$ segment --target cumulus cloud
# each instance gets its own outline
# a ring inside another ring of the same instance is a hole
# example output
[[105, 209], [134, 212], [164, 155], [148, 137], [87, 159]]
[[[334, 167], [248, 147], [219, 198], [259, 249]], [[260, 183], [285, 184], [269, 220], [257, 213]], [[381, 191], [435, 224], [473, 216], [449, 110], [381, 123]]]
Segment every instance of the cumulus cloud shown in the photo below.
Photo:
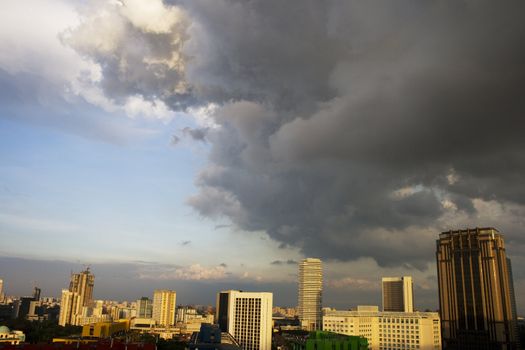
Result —
[[[498, 7], [488, 2], [425, 3], [407, 2], [392, 4], [376, 2], [288, 2], [284, 5], [271, 1], [243, 3], [219, 1], [210, 9], [198, 2], [188, 7], [203, 20], [205, 28], [222, 28], [206, 32], [214, 43], [227, 43], [227, 51], [213, 50], [214, 63], [192, 72], [194, 78], [227, 82], [221, 93], [236, 98], [223, 103], [212, 113], [219, 127], [209, 131], [207, 138], [212, 145], [210, 164], [196, 181], [202, 191], [189, 201], [203, 216], [226, 216], [244, 230], [264, 230], [274, 239], [286, 245], [299, 247], [305, 254], [345, 260], [371, 255], [381, 265], [404, 265], [423, 268], [433, 259], [434, 240], [440, 230], [458, 228], [443, 218], [462, 217], [461, 226], [476, 226], [482, 222], [497, 226], [504, 223], [490, 212], [480, 220], [476, 201], [523, 204], [525, 189], [518, 175], [525, 165], [521, 156], [525, 145], [518, 131], [524, 127], [521, 116], [525, 108], [520, 96], [523, 84], [525, 51], [520, 43], [525, 27], [517, 14], [524, 8], [518, 1]], [[508, 233], [509, 239], [520, 239], [521, 228], [516, 227]], [[220, 8], [224, 3], [235, 4], [231, 14]], [[291, 24], [286, 17], [293, 8], [295, 21]]]
[[214, 266], [202, 266], [199, 264], [194, 264], [187, 266], [182, 266], [160, 265], [156, 264], [156, 265], [144, 267], [138, 271], [138, 277], [141, 279], [168, 280], [220, 280], [227, 277], [226, 267], [222, 265]]
[[424, 269], [433, 258], [434, 240], [440, 230], [484, 224], [504, 227], [510, 240], [523, 244], [520, 224], [509, 226], [503, 221], [520, 214], [525, 204], [523, 180], [525, 142], [523, 136], [525, 103], [522, 97], [525, 67], [523, 3], [515, 0], [501, 5], [486, 1], [422, 2], [297, 1], [259, 0], [247, 2], [232, 0], [159, 2], [150, 3], [133, 1], [90, 7], [82, 12], [83, 22], [65, 35], [64, 42], [102, 67], [99, 83], [108, 99], [124, 104], [134, 96], [159, 108], [182, 109], [195, 117], [197, 127], [191, 126], [172, 140], [185, 136], [210, 144], [209, 162], [195, 181], [199, 191], [187, 201], [200, 215], [216, 219], [225, 218], [244, 231], [265, 231], [272, 239], [300, 249], [303, 253], [341, 261], [372, 257], [382, 266], [408, 266]]
[[380, 289], [378, 281], [372, 281], [365, 279], [356, 278], [348, 277], [338, 279], [332, 279], [327, 281], [327, 285], [334, 288], [339, 288], [363, 290], [375, 290]]
[[[89, 82], [98, 88], [109, 102], [105, 103], [105, 108], [109, 104], [123, 108], [130, 116], [143, 115], [147, 117], [165, 118], [172, 117], [172, 111], [187, 105], [191, 96], [185, 77], [185, 69], [187, 58], [181, 50], [188, 37], [186, 32], [190, 23], [184, 11], [175, 5], [166, 5], [160, 0], [149, 1], [129, 0], [115, 1], [100, 0], [87, 3], [79, 7], [80, 23], [60, 33], [62, 42], [75, 50], [84, 57], [88, 57], [101, 68], [100, 80]], [[85, 84], [77, 84], [76, 91], [80, 93], [86, 89]], [[91, 99], [92, 103], [102, 104], [95, 99]]]

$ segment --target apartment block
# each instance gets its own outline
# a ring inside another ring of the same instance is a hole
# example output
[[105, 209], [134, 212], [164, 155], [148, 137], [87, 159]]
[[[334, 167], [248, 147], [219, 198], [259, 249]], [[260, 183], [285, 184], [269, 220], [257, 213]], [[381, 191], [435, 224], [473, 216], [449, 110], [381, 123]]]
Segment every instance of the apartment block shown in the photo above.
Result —
[[216, 321], [219, 325], [221, 331], [230, 333], [239, 343], [244, 350], [271, 350], [272, 326], [272, 310], [273, 294], [265, 292], [247, 292], [230, 290], [218, 293], [217, 298], [216, 317]]
[[360, 336], [367, 338], [370, 350], [393, 350], [410, 349], [437, 350], [441, 349], [440, 319], [438, 313], [432, 312], [380, 312], [378, 306], [358, 306], [356, 311], [341, 311], [333, 310], [324, 312], [323, 319], [323, 330], [347, 335]]

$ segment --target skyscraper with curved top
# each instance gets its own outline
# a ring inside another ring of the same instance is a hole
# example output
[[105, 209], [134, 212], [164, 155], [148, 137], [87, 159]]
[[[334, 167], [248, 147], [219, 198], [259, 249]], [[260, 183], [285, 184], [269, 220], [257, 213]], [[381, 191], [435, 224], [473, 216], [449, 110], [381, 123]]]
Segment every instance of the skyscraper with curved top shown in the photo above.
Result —
[[503, 236], [498, 230], [488, 227], [443, 232], [438, 236], [436, 256], [437, 261], [440, 311], [443, 341], [443, 345], [448, 349], [517, 349], [518, 345], [516, 332], [515, 307], [513, 288], [509, 260], [506, 256], [506, 251]]
[[321, 260], [316, 258], [306, 258], [299, 263], [298, 288], [298, 313], [301, 324], [306, 330], [321, 330], [322, 326], [322, 291], [323, 287], [322, 264]]

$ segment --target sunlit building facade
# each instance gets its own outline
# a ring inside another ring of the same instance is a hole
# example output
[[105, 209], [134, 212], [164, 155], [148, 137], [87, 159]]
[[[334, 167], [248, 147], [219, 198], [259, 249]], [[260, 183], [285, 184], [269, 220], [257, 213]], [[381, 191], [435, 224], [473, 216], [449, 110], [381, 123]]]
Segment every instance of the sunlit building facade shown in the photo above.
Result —
[[439, 299], [443, 338], [443, 342], [447, 349], [516, 349], [518, 343], [516, 331], [515, 306], [514, 295], [511, 271], [505, 249], [503, 235], [494, 228], [476, 228], [441, 233], [437, 242], [437, 250], [436, 254], [438, 275]]
[[152, 300], [147, 297], [143, 297], [140, 299], [138, 299], [136, 303], [137, 315], [138, 318], [152, 318], [153, 312], [153, 305]]
[[272, 330], [272, 314], [273, 294], [266, 292], [247, 292], [230, 290], [218, 293], [217, 297], [216, 312], [216, 321], [219, 325], [221, 331], [230, 333], [239, 343], [244, 350], [271, 350]]
[[413, 284], [412, 277], [408, 276], [401, 277], [382, 277], [382, 289], [383, 311], [400, 312], [413, 312]]
[[309, 331], [318, 330], [322, 330], [322, 296], [323, 282], [322, 263], [320, 259], [314, 258], [309, 258], [302, 260], [299, 264], [298, 287], [298, 314], [301, 325], [305, 329]]
[[94, 275], [88, 269], [76, 274], [71, 274], [69, 289], [62, 290], [59, 320], [59, 324], [64, 326], [68, 324], [77, 325], [81, 325], [81, 319], [84, 315], [83, 314], [84, 307], [89, 307], [93, 302]]
[[395, 350], [408, 349], [437, 350], [441, 349], [441, 339], [439, 314], [435, 312], [381, 312], [377, 306], [358, 306], [356, 311], [338, 311], [334, 310], [326, 311], [323, 316], [323, 330], [346, 335], [361, 336], [367, 338], [370, 350]]
[[169, 327], [175, 325], [176, 303], [176, 291], [172, 290], [154, 290], [152, 316], [155, 321], [157, 325]]

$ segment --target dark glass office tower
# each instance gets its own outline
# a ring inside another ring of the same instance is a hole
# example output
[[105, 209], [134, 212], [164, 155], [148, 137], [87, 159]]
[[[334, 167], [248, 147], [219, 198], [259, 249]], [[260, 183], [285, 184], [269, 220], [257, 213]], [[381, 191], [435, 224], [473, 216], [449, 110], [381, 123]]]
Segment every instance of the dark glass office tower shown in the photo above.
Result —
[[518, 344], [515, 323], [512, 281], [504, 244], [503, 235], [494, 228], [476, 228], [441, 233], [437, 242], [437, 249], [436, 253], [438, 276], [440, 311], [442, 328], [443, 346], [447, 349], [517, 349]]

